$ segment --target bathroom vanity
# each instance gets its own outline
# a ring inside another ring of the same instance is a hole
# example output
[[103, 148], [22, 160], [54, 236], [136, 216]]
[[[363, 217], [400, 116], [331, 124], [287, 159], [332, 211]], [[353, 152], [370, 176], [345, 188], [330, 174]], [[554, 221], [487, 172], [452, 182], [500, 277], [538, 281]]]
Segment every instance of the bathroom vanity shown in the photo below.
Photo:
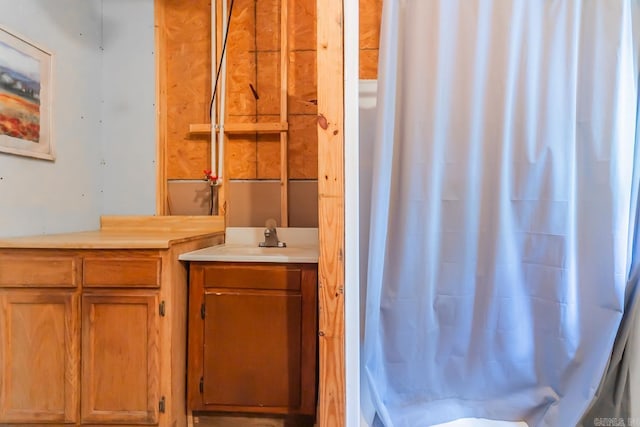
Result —
[[179, 259], [190, 261], [188, 373], [187, 403], [190, 410], [272, 414], [305, 415], [313, 419], [316, 407], [317, 383], [317, 229], [279, 229], [280, 238], [288, 247], [263, 248], [258, 246], [263, 229], [244, 228], [227, 228], [226, 244], [181, 255]]
[[222, 243], [224, 239], [223, 218], [205, 217], [103, 217], [101, 230], [0, 240], [0, 425], [28, 424], [35, 425], [137, 425], [186, 426], [185, 396], [187, 276], [186, 264], [178, 260], [179, 254]]

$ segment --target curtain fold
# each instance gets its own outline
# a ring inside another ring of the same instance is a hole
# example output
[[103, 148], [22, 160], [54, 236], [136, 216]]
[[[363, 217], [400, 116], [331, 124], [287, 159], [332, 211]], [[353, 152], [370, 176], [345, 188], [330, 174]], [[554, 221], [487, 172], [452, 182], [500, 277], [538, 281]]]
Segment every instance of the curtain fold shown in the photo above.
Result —
[[[635, 302], [633, 256], [637, 198], [636, 124], [638, 99], [638, 0], [547, 1], [503, 0], [400, 0], [384, 2], [378, 83], [377, 122], [373, 169], [364, 355], [364, 373], [378, 420], [386, 426], [425, 426], [464, 417], [525, 421], [532, 426], [577, 426], [586, 410], [597, 411], [596, 390], [601, 397], [613, 384], [621, 411], [625, 385], [609, 378], [621, 378], [629, 326], [618, 329], [624, 313], [632, 313]], [[610, 356], [617, 333], [616, 351]]]

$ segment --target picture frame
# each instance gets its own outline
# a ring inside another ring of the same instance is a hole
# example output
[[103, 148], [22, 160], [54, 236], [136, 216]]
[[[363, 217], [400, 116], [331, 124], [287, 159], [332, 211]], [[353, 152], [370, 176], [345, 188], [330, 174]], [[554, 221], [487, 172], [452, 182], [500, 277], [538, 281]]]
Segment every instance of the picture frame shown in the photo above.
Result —
[[0, 153], [5, 153], [54, 161], [55, 155], [51, 129], [52, 53], [1, 26], [0, 27]]

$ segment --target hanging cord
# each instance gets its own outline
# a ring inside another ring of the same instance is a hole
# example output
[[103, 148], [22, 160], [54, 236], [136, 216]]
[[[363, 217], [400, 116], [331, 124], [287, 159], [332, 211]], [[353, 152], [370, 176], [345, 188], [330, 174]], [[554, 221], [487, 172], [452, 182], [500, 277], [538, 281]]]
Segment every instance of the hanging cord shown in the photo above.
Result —
[[214, 213], [214, 187], [210, 182], [210, 190], [209, 194], [210, 198], [209, 203], [209, 215], [213, 215]]
[[[213, 108], [216, 94], [223, 61], [226, 50], [231, 20], [232, 12], [235, 0], [231, 0], [229, 9], [226, 29], [219, 63], [217, 69], [214, 87], [212, 93], [210, 103], [210, 107], [209, 114], [212, 124], [213, 122]], [[214, 132], [213, 127], [210, 131]]]
[[[227, 44], [233, 8], [235, 0], [231, 0], [228, 15], [227, 22], [220, 60], [217, 67], [216, 76], [210, 102], [209, 114], [211, 125], [212, 123], [211, 130], [212, 134], [216, 131], [213, 127], [214, 120], [213, 119], [213, 108], [216, 97], [219, 79], [221, 71]], [[213, 215], [215, 202], [214, 193], [214, 187], [213, 183], [210, 179], [210, 171], [207, 179], [209, 182], [209, 215]], [[216, 29], [212, 27], [212, 31], [216, 31]], [[216, 165], [212, 165], [212, 169], [214, 169]]]

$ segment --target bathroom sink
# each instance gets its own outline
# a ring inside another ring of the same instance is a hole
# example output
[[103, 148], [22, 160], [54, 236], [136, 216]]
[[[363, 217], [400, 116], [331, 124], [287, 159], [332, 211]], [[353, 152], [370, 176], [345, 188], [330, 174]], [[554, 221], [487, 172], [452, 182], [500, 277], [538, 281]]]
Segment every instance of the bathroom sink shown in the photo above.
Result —
[[191, 261], [216, 261], [239, 262], [257, 262], [290, 263], [317, 263], [318, 259], [318, 250], [317, 246], [288, 246], [283, 248], [277, 247], [271, 247], [267, 248], [251, 246], [243, 244], [222, 244], [187, 253], [180, 255], [180, 260]]
[[259, 243], [264, 240], [264, 228], [254, 227], [228, 227], [225, 231], [225, 244], [209, 247], [180, 255], [179, 259], [186, 261], [215, 261], [238, 262], [304, 263], [318, 263], [318, 237], [317, 228], [278, 228], [277, 233], [281, 242], [286, 243], [286, 247], [258, 247]]

